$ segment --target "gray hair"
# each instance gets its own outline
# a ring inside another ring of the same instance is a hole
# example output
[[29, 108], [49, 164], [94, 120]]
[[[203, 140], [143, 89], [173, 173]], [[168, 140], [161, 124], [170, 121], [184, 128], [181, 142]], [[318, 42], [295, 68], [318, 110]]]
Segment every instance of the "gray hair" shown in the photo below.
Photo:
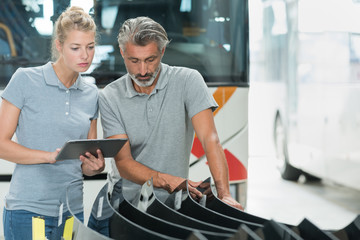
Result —
[[136, 18], [132, 18], [125, 21], [120, 29], [118, 36], [118, 40], [119, 46], [122, 51], [126, 51], [125, 47], [128, 42], [140, 46], [145, 46], [153, 41], [157, 44], [159, 51], [163, 50], [169, 42], [165, 29], [158, 23], [148, 17], [138, 17]]

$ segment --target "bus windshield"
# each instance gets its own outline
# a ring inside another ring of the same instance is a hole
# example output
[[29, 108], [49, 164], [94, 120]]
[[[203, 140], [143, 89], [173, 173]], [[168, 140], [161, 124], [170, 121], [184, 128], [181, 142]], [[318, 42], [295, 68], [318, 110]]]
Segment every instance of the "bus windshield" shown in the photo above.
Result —
[[118, 78], [127, 72], [117, 44], [117, 36], [120, 26], [126, 19], [141, 16], [148, 16], [161, 24], [166, 30], [171, 41], [166, 50], [162, 62], [174, 66], [183, 66], [197, 69], [209, 85], [224, 86], [234, 85], [235, 86], [248, 85], [248, 71], [247, 6], [240, 1], [230, 0], [195, 0], [123, 0], [115, 1], [109, 0], [87, 1], [66, 0], [62, 1], [44, 0], [3, 0], [0, 9], [0, 89], [4, 88], [17, 68], [41, 65], [51, 60], [51, 36], [54, 22], [62, 12], [70, 5], [79, 5], [92, 14], [97, 24], [99, 37], [94, 60], [89, 70], [84, 74], [101, 87]]

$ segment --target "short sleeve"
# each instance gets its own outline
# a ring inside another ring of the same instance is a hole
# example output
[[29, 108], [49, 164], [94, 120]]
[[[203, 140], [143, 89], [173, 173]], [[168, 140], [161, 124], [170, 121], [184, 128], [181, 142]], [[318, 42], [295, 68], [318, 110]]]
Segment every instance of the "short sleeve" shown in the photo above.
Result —
[[96, 100], [97, 98], [96, 102], [95, 111], [93, 117], [89, 120], [94, 120], [98, 118], [99, 112], [99, 102], [98, 97], [99, 99], [98, 89], [96, 89], [97, 93], [96, 94]]
[[1, 96], [4, 99], [8, 101], [15, 106], [20, 109], [24, 106], [25, 98], [23, 88], [26, 87], [26, 80], [27, 76], [26, 75], [23, 71], [22, 69], [18, 69], [13, 75], [8, 84], [4, 90]]
[[192, 70], [188, 76], [184, 88], [184, 99], [186, 108], [190, 118], [194, 117], [198, 113], [206, 109], [211, 108], [213, 112], [217, 109], [218, 105], [209, 90], [201, 74], [197, 70]]
[[108, 101], [107, 97], [105, 95], [105, 90], [104, 90], [100, 92], [99, 97], [99, 106], [101, 121], [102, 126], [103, 130], [103, 134], [104, 138], [106, 138], [114, 135], [125, 134], [125, 131], [122, 123], [119, 115], [118, 117], [112, 107], [116, 107], [113, 104], [111, 107], [111, 105]]

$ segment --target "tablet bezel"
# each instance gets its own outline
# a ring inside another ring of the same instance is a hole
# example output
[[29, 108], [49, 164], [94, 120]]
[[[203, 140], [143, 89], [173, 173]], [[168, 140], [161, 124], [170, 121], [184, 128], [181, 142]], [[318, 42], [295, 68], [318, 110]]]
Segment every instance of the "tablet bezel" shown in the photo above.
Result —
[[65, 143], [56, 157], [56, 161], [79, 159], [80, 156], [86, 154], [84, 153], [89, 152], [97, 157], [96, 150], [99, 149], [102, 151], [104, 158], [110, 157], [114, 157], [120, 150], [127, 141], [129, 139], [123, 138], [110, 138], [108, 139], [90, 139], [70, 140]]

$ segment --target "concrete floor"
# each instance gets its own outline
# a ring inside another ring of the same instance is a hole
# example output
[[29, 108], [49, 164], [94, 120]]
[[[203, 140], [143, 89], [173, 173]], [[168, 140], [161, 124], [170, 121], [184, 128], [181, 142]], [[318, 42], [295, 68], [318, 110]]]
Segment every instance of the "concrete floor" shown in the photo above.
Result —
[[246, 211], [255, 215], [293, 225], [298, 225], [305, 217], [323, 230], [334, 230], [343, 228], [351, 222], [360, 212], [360, 192], [331, 184], [322, 182], [309, 183], [304, 180], [297, 182], [290, 182], [282, 180], [278, 172], [273, 163], [275, 160], [270, 157], [255, 157], [249, 159], [248, 195], [247, 202], [248, 202]]

